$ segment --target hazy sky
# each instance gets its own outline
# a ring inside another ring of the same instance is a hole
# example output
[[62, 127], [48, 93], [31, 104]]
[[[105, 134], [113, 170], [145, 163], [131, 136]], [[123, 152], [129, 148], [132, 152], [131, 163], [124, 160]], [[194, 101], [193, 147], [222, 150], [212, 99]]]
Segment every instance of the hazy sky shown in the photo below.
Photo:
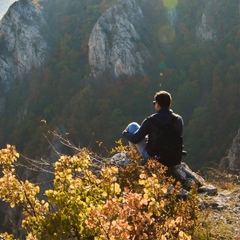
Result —
[[4, 14], [5, 14], [12, 3], [16, 1], [17, 0], [0, 0], [0, 18], [1, 20]]

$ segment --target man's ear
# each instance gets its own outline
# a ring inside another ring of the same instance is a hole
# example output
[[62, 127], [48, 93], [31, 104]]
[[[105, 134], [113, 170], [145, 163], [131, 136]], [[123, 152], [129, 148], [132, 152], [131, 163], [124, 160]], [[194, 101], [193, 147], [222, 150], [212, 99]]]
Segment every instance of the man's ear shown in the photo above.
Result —
[[156, 104], [156, 109], [159, 110], [161, 109], [161, 107], [157, 102]]

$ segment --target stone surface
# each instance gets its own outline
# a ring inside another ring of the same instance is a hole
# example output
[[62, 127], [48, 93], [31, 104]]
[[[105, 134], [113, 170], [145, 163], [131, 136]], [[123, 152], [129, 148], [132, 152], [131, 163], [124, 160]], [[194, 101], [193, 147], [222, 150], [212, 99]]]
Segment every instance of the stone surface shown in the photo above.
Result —
[[147, 49], [142, 42], [141, 36], [144, 34], [145, 19], [141, 9], [136, 0], [122, 0], [104, 13], [99, 19], [93, 28], [90, 37], [88, 45], [89, 47], [89, 63], [91, 70], [90, 78], [99, 79], [106, 73], [115, 78], [125, 75], [132, 76], [138, 72], [145, 74], [144, 65], [149, 59], [150, 55]]
[[124, 167], [129, 164], [130, 160], [126, 155], [126, 152], [121, 152], [117, 153], [109, 159], [110, 163], [121, 167]]
[[42, 29], [43, 27], [47, 28], [47, 24], [43, 15], [41, 6], [32, 1], [29, 0], [25, 1], [18, 1], [13, 4], [0, 22], [0, 98], [0, 114], [5, 110], [5, 97], [18, 78], [23, 77], [31, 68], [41, 66], [45, 58], [48, 46], [43, 36]]
[[212, 15], [212, 11], [214, 8], [216, 4], [216, 1], [214, 0], [210, 0], [212, 1], [206, 1], [205, 6], [205, 10], [202, 15], [201, 20], [196, 29], [196, 35], [197, 39], [203, 41], [214, 40], [216, 37], [216, 30], [213, 24], [209, 20]]
[[196, 173], [192, 171], [186, 163], [182, 162], [182, 163], [175, 166], [171, 169], [172, 174], [177, 181], [180, 181], [184, 189], [189, 190], [193, 184], [195, 184], [199, 187], [203, 185], [205, 182], [205, 181], [201, 176]]
[[240, 130], [239, 128], [237, 135], [233, 140], [232, 146], [231, 147], [226, 157], [222, 158], [220, 163], [219, 168], [222, 171], [226, 171], [226, 170], [233, 173], [240, 173]]
[[208, 229], [210, 230], [212, 239], [221, 239], [226, 240], [231, 239], [236, 240], [240, 239], [240, 228], [239, 230], [240, 222], [240, 185], [236, 185], [231, 189], [226, 190], [218, 189], [218, 195], [211, 196], [204, 194], [199, 194], [200, 203], [200, 207], [202, 212], [204, 216], [204, 224], [208, 224]]
[[208, 195], [216, 195], [218, 191], [216, 187], [212, 185], [206, 185], [202, 186], [198, 188], [198, 193], [204, 193]]

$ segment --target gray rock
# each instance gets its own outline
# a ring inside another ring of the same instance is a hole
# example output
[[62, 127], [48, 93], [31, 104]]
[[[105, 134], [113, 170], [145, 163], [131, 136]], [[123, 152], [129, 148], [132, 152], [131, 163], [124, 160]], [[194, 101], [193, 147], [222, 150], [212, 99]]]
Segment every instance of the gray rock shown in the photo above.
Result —
[[205, 10], [202, 15], [201, 20], [196, 29], [196, 35], [197, 39], [202, 41], [213, 40], [216, 38], [216, 29], [214, 25], [209, 22], [209, 16], [212, 16], [212, 11], [216, 5], [216, 0], [211, 0], [213, 1], [206, 1], [205, 8]]
[[127, 156], [126, 153], [127, 152], [120, 152], [118, 153], [117, 153], [109, 159], [110, 163], [121, 167], [124, 167], [129, 164], [130, 160]]
[[[188, 197], [190, 193], [186, 189], [182, 188], [181, 188], [178, 193], [177, 196], [178, 201], [180, 199], [186, 200]], [[174, 187], [173, 185], [170, 185], [167, 190], [167, 193], [165, 197], [167, 198], [171, 196], [170, 195]]]
[[0, 98], [0, 114], [5, 110], [5, 96], [10, 90], [13, 85], [18, 78], [24, 76], [31, 68], [41, 66], [45, 58], [48, 47], [41, 29], [47, 26], [41, 6], [29, 0], [27, 1], [18, 1], [13, 4], [0, 22]]
[[88, 45], [89, 47], [89, 64], [91, 69], [91, 73], [90, 75], [92, 79], [100, 79], [104, 74], [109, 73], [114, 79], [122, 75], [132, 76], [138, 72], [144, 75], [144, 65], [148, 60], [150, 56], [149, 52], [142, 42], [141, 35], [144, 35], [144, 30], [145, 20], [141, 8], [135, 0], [121, 0], [115, 5], [106, 11], [99, 19], [93, 28], [90, 37]]
[[223, 190], [219, 189], [219, 193], [213, 196], [210, 196], [206, 194], [199, 194], [200, 208], [203, 212], [203, 214], [206, 213], [207, 222], [211, 223], [212, 231], [214, 231], [214, 228], [218, 229], [220, 224], [225, 229], [229, 229], [229, 233], [225, 234], [229, 237], [225, 238], [224, 237], [221, 239], [238, 239], [239, 235], [239, 221], [240, 223], [239, 207], [237, 207], [238, 201], [238, 196], [240, 191], [239, 186], [235, 186], [233, 190]]
[[176, 180], [181, 182], [182, 186], [187, 190], [191, 190], [189, 189], [193, 186], [192, 185], [196, 184], [198, 187], [203, 185], [205, 181], [201, 176], [191, 170], [186, 163], [182, 162], [182, 163], [177, 165], [170, 169], [174, 178], [176, 178]]
[[205, 185], [207, 186], [202, 186], [198, 188], [198, 193], [204, 193], [208, 195], [216, 195], [218, 192], [217, 188], [212, 185]]
[[219, 165], [219, 169], [222, 171], [228, 171], [236, 174], [240, 172], [240, 129], [239, 129], [237, 134], [233, 141], [232, 145], [229, 151], [227, 156], [221, 159], [221, 161]]

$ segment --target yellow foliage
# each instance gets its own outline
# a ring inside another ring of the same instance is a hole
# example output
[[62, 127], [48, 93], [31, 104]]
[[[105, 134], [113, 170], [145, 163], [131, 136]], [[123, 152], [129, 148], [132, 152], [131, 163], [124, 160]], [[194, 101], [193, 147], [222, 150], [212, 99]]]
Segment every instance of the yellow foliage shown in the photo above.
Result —
[[[197, 209], [194, 194], [188, 201], [177, 200], [177, 195], [180, 188], [178, 184], [172, 188], [171, 194], [167, 191], [173, 184], [173, 180], [165, 175], [166, 168], [154, 160], [148, 162], [146, 166], [139, 166], [136, 161], [139, 156], [131, 149], [131, 163], [124, 168], [107, 165], [103, 166], [99, 175], [95, 174], [90, 168], [91, 164], [91, 153], [86, 148], [73, 156], [62, 156], [55, 164], [53, 187], [45, 192], [47, 200], [39, 199], [37, 196], [40, 191], [40, 187], [28, 181], [22, 181], [16, 175], [14, 170], [14, 163], [19, 156], [14, 147], [9, 146], [0, 153], [1, 162], [3, 166], [3, 176], [0, 180], [0, 198], [4, 201], [9, 202], [11, 207], [19, 206], [23, 208], [24, 219], [21, 226], [29, 231], [27, 239], [67, 239], [95, 237], [95, 239], [172, 239], [190, 240]], [[10, 235], [6, 235], [6, 239], [12, 239]]]

